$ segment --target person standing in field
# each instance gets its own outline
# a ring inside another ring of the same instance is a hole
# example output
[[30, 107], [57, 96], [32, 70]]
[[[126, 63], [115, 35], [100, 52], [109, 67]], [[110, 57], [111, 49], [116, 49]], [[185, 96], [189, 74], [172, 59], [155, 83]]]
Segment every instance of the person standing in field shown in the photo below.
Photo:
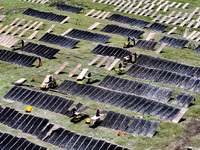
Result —
[[42, 61], [40, 56], [38, 57], [39, 61], [39, 66], [43, 66]]

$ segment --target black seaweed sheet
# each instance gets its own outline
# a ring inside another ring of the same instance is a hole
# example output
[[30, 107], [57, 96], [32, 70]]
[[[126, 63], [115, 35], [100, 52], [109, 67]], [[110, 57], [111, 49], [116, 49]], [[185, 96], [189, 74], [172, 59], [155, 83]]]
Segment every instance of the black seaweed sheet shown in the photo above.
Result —
[[22, 144], [22, 143], [26, 141], [26, 139], [24, 138], [20, 138], [12, 147], [16, 149], [20, 147]]
[[77, 150], [82, 144], [86, 138], [86, 136], [81, 136], [75, 144], [72, 149], [73, 150]]
[[101, 140], [100, 139], [93, 149], [94, 150], [99, 150], [103, 145], [105, 141]]
[[38, 117], [33, 117], [32, 119], [26, 126], [26, 127], [21, 131], [27, 133], [30, 129], [32, 125], [33, 125], [36, 130], [37, 127], [35, 123], [37, 121]]
[[18, 150], [23, 150], [29, 145], [30, 145], [31, 142], [27, 140], [26, 140], [19, 148]]
[[65, 130], [56, 140], [56, 142], [55, 140], [53, 144], [57, 146], [61, 143], [64, 138], [71, 132], [67, 130]]
[[26, 127], [29, 122], [31, 122], [34, 117], [35, 116], [29, 115], [26, 120], [24, 120], [22, 124], [17, 128], [21, 130], [22, 130]]
[[101, 126], [104, 126], [105, 127], [113, 115], [115, 113], [113, 111], [109, 111], [105, 118], [104, 119], [101, 124]]
[[118, 119], [115, 123], [112, 128], [113, 129], [117, 130], [119, 128], [126, 116], [127, 115], [121, 114]]
[[100, 150], [106, 150], [111, 144], [107, 142], [105, 142], [101, 148]]
[[127, 116], [124, 121], [121, 125], [118, 130], [122, 131], [123, 132], [127, 127], [132, 118], [133, 117]]
[[85, 150], [90, 150], [94, 148], [94, 147], [98, 141], [99, 140], [93, 139], [87, 147], [87, 149]]
[[38, 117], [37, 116], [37, 120], [35, 122], [30, 128], [28, 132], [29, 134], [33, 134], [34, 130], [35, 132], [41, 123], [42, 123], [43, 119]]
[[75, 144], [78, 139], [79, 139], [80, 135], [77, 134], [72, 137], [74, 138], [71, 138], [71, 139], [67, 145], [65, 149], [66, 150], [71, 149], [74, 144]]
[[38, 136], [37, 134], [38, 139], [42, 140], [51, 129], [54, 125], [53, 124], [49, 124]]
[[68, 133], [66, 137], [64, 139], [60, 144], [59, 147], [63, 148], [66, 147], [66, 146], [70, 140], [75, 134], [76, 133], [71, 132], [69, 133]]
[[79, 150], [84, 150], [86, 147], [87, 149], [87, 147], [92, 140], [92, 137], [87, 137], [82, 144], [80, 148], [79, 146]]
[[[48, 119], [43, 119], [40, 124], [37, 128], [33, 133], [33, 135], [38, 136], [40, 133], [42, 131], [49, 121]], [[52, 126], [52, 125], [51, 124], [51, 126]], [[31, 130], [30, 129], [30, 131], [31, 131]]]
[[133, 131], [137, 126], [141, 120], [142, 119], [135, 118], [128, 128], [127, 128], [126, 132], [128, 133], [132, 133]]
[[49, 141], [47, 142], [53, 144], [59, 137], [63, 132], [65, 130], [63, 128], [59, 128], [57, 129], [53, 131], [52, 130], [51, 136], [49, 136], [48, 140], [46, 137], [45, 141]]

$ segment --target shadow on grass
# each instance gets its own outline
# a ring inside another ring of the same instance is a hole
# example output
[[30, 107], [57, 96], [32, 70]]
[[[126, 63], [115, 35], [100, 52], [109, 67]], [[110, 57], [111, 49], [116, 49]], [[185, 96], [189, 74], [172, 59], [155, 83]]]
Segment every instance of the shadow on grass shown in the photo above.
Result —
[[71, 49], [76, 49], [81, 48], [76, 46]]
[[16, 51], [21, 49], [21, 47], [15, 47], [11, 50]]
[[[42, 67], [43, 66], [38, 66], [40, 65], [36, 66], [36, 68]], [[35, 65], [34, 64], [34, 66], [35, 66]]]
[[120, 72], [117, 74], [121, 75], [125, 75], [125, 72]]
[[158, 134], [158, 132], [157, 130], [153, 136], [156, 136], [154, 135]]
[[79, 75], [76, 74], [71, 77], [77, 77]]
[[189, 103], [191, 104], [187, 107], [190, 107], [196, 104], [192, 103]]
[[101, 81], [99, 79], [95, 79], [95, 80], [89, 82], [89, 83], [87, 81], [87, 84], [91, 84], [97, 83]]
[[57, 59], [57, 57], [53, 56], [55, 57], [50, 58], [53, 59]]
[[89, 115], [85, 114], [81, 116], [80, 115], [80, 119], [78, 116], [76, 121], [73, 117], [70, 121], [70, 122], [75, 123], [75, 124], [80, 122], [85, 119], [89, 117]]
[[179, 122], [180, 123], [184, 121], [186, 121], [186, 119], [185, 118], [181, 118]]
[[94, 129], [100, 126], [100, 125], [102, 121], [97, 121], [99, 122], [95, 122], [92, 126], [88, 126], [93, 129]]
[[60, 74], [67, 74], [67, 72], [62, 71], [60, 72], [58, 73]]

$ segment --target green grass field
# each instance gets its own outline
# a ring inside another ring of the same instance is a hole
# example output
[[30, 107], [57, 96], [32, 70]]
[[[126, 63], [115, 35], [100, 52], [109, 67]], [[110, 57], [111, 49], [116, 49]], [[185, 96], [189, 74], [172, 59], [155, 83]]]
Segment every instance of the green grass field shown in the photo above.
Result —
[[[200, 131], [193, 134], [189, 134], [191, 131], [187, 129], [193, 124], [197, 124], [197, 128], [200, 118], [200, 93], [196, 93], [186, 90], [162, 84], [149, 81], [140, 80], [124, 75], [117, 74], [114, 70], [108, 71], [102, 67], [98, 68], [94, 66], [90, 66], [86, 65], [96, 56], [90, 53], [99, 43], [96, 43], [82, 40], [75, 49], [68, 49], [54, 45], [40, 42], [38, 40], [42, 37], [52, 24], [56, 25], [52, 33], [59, 35], [69, 28], [73, 28], [85, 30], [96, 22], [102, 23], [94, 30], [92, 32], [104, 34], [112, 36], [108, 44], [114, 46], [123, 47], [123, 42], [127, 40], [125, 37], [115, 35], [101, 32], [100, 31], [104, 26], [110, 23], [128, 27], [128, 26], [114, 22], [84, 16], [84, 13], [76, 14], [55, 10], [55, 7], [49, 7], [50, 2], [45, 5], [27, 2], [20, 0], [0, 0], [0, 7], [4, 5], [4, 9], [0, 10], [0, 13], [4, 14], [7, 16], [0, 24], [6, 25], [11, 23], [16, 18], [17, 18], [41, 22], [42, 21], [45, 25], [39, 28], [39, 34], [31, 42], [42, 44], [55, 48], [59, 48], [60, 50], [59, 54], [56, 54], [54, 59], [49, 60], [44, 58], [42, 60], [44, 66], [37, 68], [38, 62], [37, 60], [33, 67], [28, 68], [14, 65], [1, 61], [0, 62], [0, 105], [5, 107], [13, 105], [13, 107], [21, 112], [25, 113], [26, 105], [19, 103], [3, 99], [3, 97], [13, 86], [12, 82], [22, 78], [27, 78], [27, 84], [31, 84], [37, 86], [41, 84], [47, 74], [53, 74], [65, 61], [69, 61], [69, 66], [64, 69], [62, 74], [54, 75], [58, 79], [58, 83], [61, 84], [63, 80], [68, 79], [76, 80], [76, 76], [71, 78], [67, 78], [67, 74], [79, 63], [83, 64], [82, 68], [88, 68], [93, 73], [99, 73], [105, 76], [108, 75], [113, 75], [132, 80], [136, 80], [157, 85], [175, 90], [175, 96], [180, 92], [186, 92], [196, 94], [195, 99], [187, 112], [183, 117], [183, 120], [177, 124], [156, 118], [116, 107], [102, 103], [94, 102], [90, 100], [68, 95], [67, 98], [74, 100], [76, 105], [79, 102], [94, 108], [85, 112], [91, 116], [95, 115], [95, 110], [100, 107], [102, 111], [103, 109], [110, 110], [136, 117], [143, 116], [144, 119], [159, 121], [160, 125], [155, 136], [152, 138], [143, 137], [130, 134], [117, 136], [117, 131], [100, 127], [93, 129], [88, 126], [85, 121], [75, 124], [69, 121], [72, 119], [49, 111], [45, 111], [34, 107], [31, 114], [49, 119], [50, 123], [54, 123], [67, 129], [84, 135], [91, 136], [98, 139], [102, 139], [131, 149], [138, 150], [150, 149], [154, 150], [161, 149], [168, 149], [171, 144], [178, 146], [169, 149], [175, 149], [179, 146], [190, 146], [200, 148]], [[189, 65], [200, 66], [200, 55], [189, 49], [189, 44], [187, 44], [185, 49], [178, 49], [166, 46], [161, 54], [157, 54], [153, 51], [147, 51], [140, 49], [130, 48], [128, 49], [139, 54], [144, 54], [167, 59]], [[50, 11], [59, 14], [67, 15], [71, 17], [66, 24], [62, 24], [21, 14], [27, 9], [18, 9], [23, 7], [29, 7], [44, 11]], [[116, 13], [113, 6], [105, 5], [106, 4], [93, 3], [92, 0], [67, 0], [67, 4], [86, 8], [86, 13], [93, 9], [104, 11], [111, 11], [112, 13]], [[0, 132], [8, 132], [14, 135], [27, 138], [33, 142], [46, 147], [51, 150], [58, 150], [59, 148], [47, 143], [41, 141], [31, 135], [22, 133], [21, 131], [12, 129], [0, 123]], [[199, 4], [200, 0], [193, 1], [177, 0], [183, 3], [189, 2], [190, 4], [189, 9], [181, 9], [180, 11], [185, 12], [191, 13]], [[176, 26], [179, 28], [171, 36], [179, 38], [182, 38], [184, 31], [187, 27], [182, 27]], [[121, 14], [153, 22], [151, 17], [143, 17], [132, 14], [127, 14], [121, 13]], [[159, 40], [167, 33], [162, 33], [156, 32], [155, 42]], [[27, 37], [33, 33], [33, 30], [29, 30], [24, 36], [20, 38], [28, 42]], [[145, 34], [143, 34], [142, 39], [146, 38], [148, 34], [152, 32], [146, 29], [132, 28], [145, 31]], [[44, 92], [65, 97], [66, 95], [48, 91]], [[179, 140], [189, 136], [187, 142], [180, 143]], [[9, 49], [21, 53], [29, 55], [34, 55], [29, 53], [25, 53], [16, 49]], [[170, 8], [165, 14], [170, 14], [171, 10], [179, 11], [174, 8]], [[34, 83], [29, 81], [33, 78], [37, 79]], [[97, 79], [102, 80], [104, 76], [98, 76]], [[77, 19], [81, 20], [79, 25], [77, 23]], [[0, 46], [0, 49], [8, 49], [2, 46]], [[196, 44], [199, 44], [199, 42], [190, 41]], [[73, 56], [78, 56], [84, 59], [77, 58]], [[195, 18], [199, 17], [196, 13]], [[170, 25], [170, 29], [174, 27]], [[189, 31], [193, 31], [192, 27]], [[159, 44], [155, 47], [158, 48]], [[98, 83], [93, 84], [97, 85]]]

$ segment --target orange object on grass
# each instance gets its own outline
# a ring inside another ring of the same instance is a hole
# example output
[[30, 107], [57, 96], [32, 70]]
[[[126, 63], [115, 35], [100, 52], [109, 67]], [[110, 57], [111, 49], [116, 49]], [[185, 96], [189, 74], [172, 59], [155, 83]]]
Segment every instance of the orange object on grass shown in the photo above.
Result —
[[118, 136], [122, 134], [120, 133], [122, 132], [118, 131]]

